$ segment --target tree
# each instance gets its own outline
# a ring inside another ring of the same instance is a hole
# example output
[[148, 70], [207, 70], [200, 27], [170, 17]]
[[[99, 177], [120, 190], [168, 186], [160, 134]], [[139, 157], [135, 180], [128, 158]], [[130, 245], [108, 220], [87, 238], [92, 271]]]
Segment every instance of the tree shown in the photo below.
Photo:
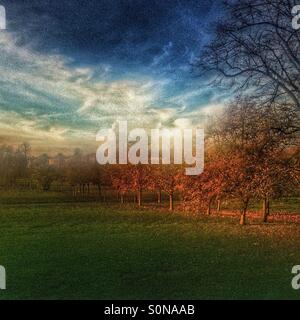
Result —
[[[279, 194], [279, 190], [286, 188], [288, 184], [290, 171], [288, 162], [284, 160], [284, 154], [297, 140], [297, 133], [286, 135], [284, 130], [277, 130], [277, 127], [284, 128], [289, 126], [289, 117], [285, 116], [285, 111], [277, 107], [276, 103], [269, 106], [263, 106], [259, 105], [254, 101], [247, 99], [242, 99], [235, 102], [227, 107], [222, 117], [211, 129], [210, 134], [216, 146], [220, 156], [224, 158], [222, 171], [228, 173], [225, 177], [225, 189], [221, 190], [226, 194], [237, 197], [241, 202], [241, 224], [245, 223], [248, 204], [250, 199], [256, 197], [264, 199], [264, 215], [267, 215], [269, 205], [268, 204], [270, 197]], [[276, 117], [271, 114], [276, 112]], [[266, 116], [267, 113], [271, 115], [270, 117]], [[211, 177], [215, 176], [212, 172]], [[222, 162], [220, 166], [222, 169]]]
[[29, 143], [28, 142], [24, 142], [19, 146], [18, 151], [24, 155], [25, 162], [26, 166], [27, 169], [29, 165], [29, 161], [31, 153], [31, 147]]
[[[291, 106], [295, 106], [300, 112], [300, 33], [292, 28], [291, 23], [292, 16], [291, 11], [296, 2], [289, 0], [242, 0], [240, 1], [226, 1], [224, 9], [226, 14], [222, 22], [219, 22], [215, 28], [215, 35], [212, 41], [208, 44], [199, 58], [196, 66], [201, 73], [205, 72], [215, 76], [215, 83], [225, 83], [239, 92], [251, 92], [252, 96], [258, 98], [261, 102], [269, 104], [274, 102], [287, 103]], [[299, 131], [299, 126], [292, 129]]]
[[78, 186], [80, 194], [84, 194], [84, 187], [83, 187], [86, 181], [83, 155], [81, 150], [78, 148], [76, 148], [72, 156], [69, 161], [66, 176], [67, 176], [67, 180], [72, 187], [74, 196], [77, 194]]
[[293, 176], [295, 168], [292, 163], [293, 157], [287, 150], [282, 150], [274, 150], [268, 154], [268, 156], [263, 159], [259, 159], [259, 161], [256, 161], [256, 173], [254, 177], [255, 188], [255, 192], [258, 198], [263, 200], [262, 219], [263, 222], [267, 222], [270, 211], [270, 199], [282, 196], [291, 194], [299, 182]]
[[235, 154], [233, 153], [227, 155], [226, 162], [229, 166], [228, 171], [229, 174], [227, 183], [228, 193], [239, 200], [241, 205], [240, 225], [246, 225], [246, 216], [250, 199], [254, 197], [255, 191], [254, 177], [257, 169], [253, 161], [252, 157], [244, 153], [237, 150]]
[[160, 165], [154, 165], [149, 167], [149, 172], [147, 182], [147, 188], [152, 191], [157, 193], [157, 203], [160, 204], [162, 203], [162, 187], [161, 180], [162, 170]]
[[212, 205], [214, 201], [217, 201], [217, 210], [220, 211], [220, 201], [224, 198], [233, 197], [233, 192], [235, 185], [231, 183], [232, 176], [231, 172], [232, 168], [238, 169], [231, 164], [231, 157], [225, 153], [223, 154], [211, 153], [207, 158], [205, 162], [205, 170], [200, 176], [185, 176], [183, 179], [184, 182], [180, 189], [183, 194], [184, 209], [188, 210], [197, 211], [199, 214], [204, 212], [208, 215], [211, 215], [212, 211]]
[[111, 173], [111, 180], [113, 188], [118, 191], [118, 196], [120, 196], [120, 200], [123, 204], [125, 200], [124, 198], [125, 194], [131, 190], [132, 184], [132, 175], [130, 166], [120, 165], [119, 166], [115, 166], [113, 171]]
[[147, 188], [149, 175], [148, 172], [149, 168], [144, 165], [139, 164], [137, 165], [129, 165], [128, 168], [129, 177], [128, 181], [131, 190], [135, 192], [136, 192], [137, 196], [138, 206], [140, 207], [142, 204], [142, 192]]
[[157, 183], [161, 188], [161, 190], [168, 194], [169, 198], [169, 210], [172, 211], [174, 210], [174, 195], [179, 186], [181, 178], [182, 171], [180, 167], [173, 165], [161, 165], [159, 173], [156, 177], [158, 181]]
[[98, 196], [104, 198], [103, 189], [104, 187], [111, 186], [111, 180], [108, 168], [106, 167], [108, 166], [100, 166], [100, 165], [96, 163], [92, 165], [91, 164], [90, 173], [90, 179], [91, 183], [98, 187]]
[[12, 187], [15, 183], [17, 176], [16, 177], [15, 166], [15, 152], [14, 150], [11, 146], [3, 145], [0, 148], [0, 182], [2, 186], [8, 187]]

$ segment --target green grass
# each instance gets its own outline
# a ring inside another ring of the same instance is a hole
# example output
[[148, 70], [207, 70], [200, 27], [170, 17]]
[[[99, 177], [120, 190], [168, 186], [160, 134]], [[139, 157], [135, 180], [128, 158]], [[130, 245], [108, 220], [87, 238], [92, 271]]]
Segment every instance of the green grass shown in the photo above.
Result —
[[256, 224], [240, 227], [236, 218], [199, 217], [193, 218], [167, 212], [152, 212], [148, 209], [138, 210], [131, 206], [106, 205], [94, 202], [73, 203], [63, 202], [58, 204], [49, 200], [42, 203], [30, 203], [29, 197], [26, 204], [2, 204], [0, 208], [0, 265], [5, 265], [7, 273], [7, 291], [0, 291], [0, 299], [222, 299], [300, 299], [300, 291], [296, 291], [291, 288], [291, 270], [293, 265], [300, 264], [300, 239], [299, 224], [276, 224], [262, 225]]

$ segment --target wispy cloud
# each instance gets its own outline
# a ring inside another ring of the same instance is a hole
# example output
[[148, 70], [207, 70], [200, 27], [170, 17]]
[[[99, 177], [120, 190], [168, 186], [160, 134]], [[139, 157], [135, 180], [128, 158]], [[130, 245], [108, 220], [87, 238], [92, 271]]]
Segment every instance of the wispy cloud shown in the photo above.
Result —
[[[134, 80], [122, 80], [108, 81], [103, 78], [101, 73], [95, 75], [95, 69], [74, 67], [71, 60], [59, 55], [47, 55], [38, 53], [27, 47], [18, 45], [18, 39], [9, 33], [5, 33], [0, 36], [0, 71], [1, 75], [0, 102], [0, 135], [3, 135], [42, 142], [46, 140], [56, 142], [76, 137], [93, 138], [92, 134], [102, 127], [111, 125], [118, 119], [126, 119], [141, 126], [154, 126], [166, 124], [176, 115], [176, 108], [172, 109], [158, 105], [159, 99], [164, 87], [165, 82], [146, 79]], [[109, 72], [110, 67], [105, 68], [104, 73]], [[102, 68], [98, 68], [98, 72], [104, 71]]]

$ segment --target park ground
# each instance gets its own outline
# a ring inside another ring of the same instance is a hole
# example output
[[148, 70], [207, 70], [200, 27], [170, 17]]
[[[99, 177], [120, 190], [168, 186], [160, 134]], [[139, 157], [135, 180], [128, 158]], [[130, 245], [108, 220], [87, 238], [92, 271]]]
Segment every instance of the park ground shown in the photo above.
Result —
[[[103, 203], [87, 199], [75, 200], [55, 193], [41, 194], [31, 194], [25, 193], [16, 195], [8, 193], [0, 197], [0, 265], [5, 266], [7, 274], [7, 290], [0, 290], [0, 299], [256, 299], [300, 299], [300, 291], [293, 290], [291, 284], [292, 277], [291, 270], [294, 265], [300, 264], [300, 225], [298, 221], [279, 221], [275, 219], [267, 224], [263, 224], [257, 219], [250, 219], [247, 226], [238, 226], [239, 215], [188, 216], [178, 212], [171, 213], [163, 207], [155, 210], [154, 205], [146, 205], [138, 210], [133, 204]], [[299, 199], [296, 198], [273, 203], [273, 213], [297, 214], [300, 210]], [[256, 209], [256, 203], [251, 208]]]

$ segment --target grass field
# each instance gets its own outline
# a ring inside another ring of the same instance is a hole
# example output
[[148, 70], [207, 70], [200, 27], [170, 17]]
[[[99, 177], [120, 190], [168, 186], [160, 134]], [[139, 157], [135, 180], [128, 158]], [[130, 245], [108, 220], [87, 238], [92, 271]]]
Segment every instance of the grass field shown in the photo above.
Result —
[[0, 299], [217, 299], [221, 298], [230, 299], [300, 299], [300, 291], [293, 290], [291, 286], [291, 270], [293, 265], [300, 264], [300, 224], [253, 224], [242, 227], [238, 226], [238, 218], [207, 217], [201, 216], [194, 218], [162, 210], [153, 212], [148, 208], [138, 210], [130, 205], [121, 208], [118, 204], [107, 205], [94, 202], [78, 202], [64, 201], [49, 195], [46, 202], [45, 198], [33, 201], [27, 196], [19, 203], [8, 197], [2, 203], [0, 209], [0, 265], [5, 266], [7, 273], [7, 290], [0, 291]]

